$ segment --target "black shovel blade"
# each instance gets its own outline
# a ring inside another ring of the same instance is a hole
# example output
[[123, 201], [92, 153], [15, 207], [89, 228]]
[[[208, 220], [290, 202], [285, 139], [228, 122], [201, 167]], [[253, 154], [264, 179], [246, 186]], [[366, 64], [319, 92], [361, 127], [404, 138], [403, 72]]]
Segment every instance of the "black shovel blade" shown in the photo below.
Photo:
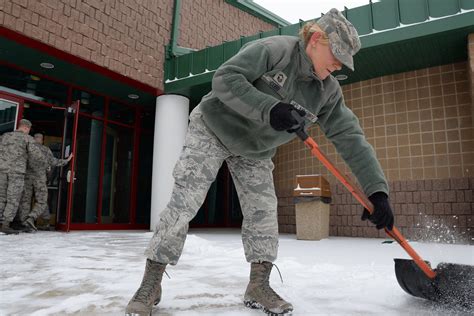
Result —
[[459, 264], [442, 263], [434, 270], [437, 275], [433, 280], [429, 279], [413, 260], [403, 259], [395, 259], [395, 269], [397, 280], [402, 289], [411, 295], [422, 298], [446, 304], [459, 306], [470, 309], [474, 308], [474, 266]]

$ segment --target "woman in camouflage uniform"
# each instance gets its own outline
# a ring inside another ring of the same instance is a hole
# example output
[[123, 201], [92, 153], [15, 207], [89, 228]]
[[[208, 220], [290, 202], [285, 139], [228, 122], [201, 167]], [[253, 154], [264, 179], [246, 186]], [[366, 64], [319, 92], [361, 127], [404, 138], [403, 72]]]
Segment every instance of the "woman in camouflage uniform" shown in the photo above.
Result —
[[288, 131], [297, 123], [290, 113], [294, 109], [290, 102], [294, 101], [317, 115], [320, 128], [332, 142], [350, 167], [375, 207], [375, 213], [368, 218], [380, 228], [393, 226], [393, 216], [388, 200], [388, 185], [373, 149], [366, 140], [355, 115], [346, 107], [338, 81], [329, 74], [341, 68], [343, 64], [353, 70], [353, 55], [360, 49], [360, 42], [356, 30], [339, 11], [333, 9], [316, 22], [309, 23], [302, 29], [300, 38], [289, 36], [274, 36], [249, 43], [217, 70], [213, 78], [211, 91], [192, 112], [184, 148], [173, 172], [175, 183], [171, 199], [161, 215], [160, 220], [146, 253], [148, 258], [142, 283], [126, 308], [126, 315], [150, 315], [153, 306], [161, 300], [161, 279], [167, 264], [176, 264], [182, 251], [190, 220], [194, 217], [204, 200], [209, 187], [214, 180], [222, 163], [226, 161], [235, 183], [243, 213], [242, 237], [246, 259], [251, 264], [250, 281], [244, 296], [245, 305], [252, 308], [260, 308], [271, 315], [281, 315], [291, 313], [294, 307], [273, 291], [269, 284], [269, 278], [273, 263], [277, 259], [278, 240], [277, 201], [272, 176], [273, 164], [271, 159], [277, 147], [290, 141], [296, 136]]

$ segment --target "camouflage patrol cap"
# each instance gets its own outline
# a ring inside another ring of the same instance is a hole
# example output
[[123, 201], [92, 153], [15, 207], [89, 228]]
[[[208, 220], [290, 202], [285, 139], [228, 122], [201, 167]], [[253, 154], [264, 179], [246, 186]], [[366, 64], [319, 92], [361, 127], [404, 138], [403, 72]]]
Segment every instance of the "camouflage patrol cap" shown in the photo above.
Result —
[[31, 128], [32, 124], [29, 120], [25, 119], [21, 119], [19, 122], [19, 126], [27, 126], [25, 127]]
[[361, 46], [360, 40], [357, 32], [355, 28], [337, 9], [333, 8], [323, 16], [316, 22], [319, 26], [326, 34], [328, 36], [331, 50], [334, 55], [338, 60], [349, 68], [354, 71], [354, 66], [353, 57], [359, 50]]

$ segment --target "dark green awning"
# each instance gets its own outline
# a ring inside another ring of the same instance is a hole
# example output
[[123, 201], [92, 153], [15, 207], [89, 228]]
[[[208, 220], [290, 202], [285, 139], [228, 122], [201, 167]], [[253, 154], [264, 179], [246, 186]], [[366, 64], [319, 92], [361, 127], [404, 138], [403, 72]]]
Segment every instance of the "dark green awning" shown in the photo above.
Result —
[[[382, 76], [467, 60], [467, 35], [474, 32], [474, 0], [383, 0], [360, 7], [347, 9], [343, 13], [357, 27], [363, 47], [355, 57], [355, 72], [345, 69], [339, 72], [349, 77], [340, 84], [347, 84]], [[197, 102], [210, 90], [213, 73], [223, 62], [238, 52], [242, 45], [252, 40], [275, 35], [297, 35], [302, 22], [236, 40], [167, 60], [165, 64], [165, 93], [174, 93], [184, 95]]]

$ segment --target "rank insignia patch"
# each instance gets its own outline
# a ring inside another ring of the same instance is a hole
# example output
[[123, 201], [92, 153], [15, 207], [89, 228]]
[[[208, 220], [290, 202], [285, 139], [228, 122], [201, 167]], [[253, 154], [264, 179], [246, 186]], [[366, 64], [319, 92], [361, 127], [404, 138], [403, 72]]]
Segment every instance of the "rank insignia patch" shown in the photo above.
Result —
[[273, 76], [273, 80], [281, 87], [283, 87], [287, 79], [287, 77], [283, 72], [279, 71]]

